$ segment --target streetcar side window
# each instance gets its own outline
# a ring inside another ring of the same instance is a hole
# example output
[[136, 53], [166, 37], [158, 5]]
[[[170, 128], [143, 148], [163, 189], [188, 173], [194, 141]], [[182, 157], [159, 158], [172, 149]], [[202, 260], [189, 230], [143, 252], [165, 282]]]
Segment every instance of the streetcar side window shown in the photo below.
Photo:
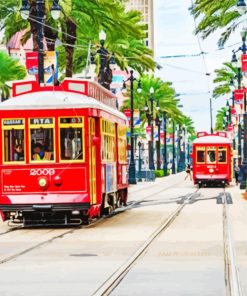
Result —
[[126, 127], [124, 127], [118, 126], [118, 161], [121, 162], [126, 162], [127, 160], [127, 153], [126, 132]]
[[222, 147], [219, 147], [218, 150], [218, 163], [226, 163], [227, 159], [226, 148]]
[[4, 162], [6, 162], [25, 161], [24, 138], [24, 130], [10, 129], [12, 130], [4, 130], [3, 136], [4, 136], [4, 145], [3, 149], [4, 157]]
[[101, 146], [101, 150], [102, 160], [105, 161], [115, 161], [116, 156], [115, 155], [115, 143], [116, 137], [115, 130], [116, 132], [115, 124], [107, 121], [106, 120], [102, 120], [101, 122], [102, 140], [101, 138], [102, 143]]

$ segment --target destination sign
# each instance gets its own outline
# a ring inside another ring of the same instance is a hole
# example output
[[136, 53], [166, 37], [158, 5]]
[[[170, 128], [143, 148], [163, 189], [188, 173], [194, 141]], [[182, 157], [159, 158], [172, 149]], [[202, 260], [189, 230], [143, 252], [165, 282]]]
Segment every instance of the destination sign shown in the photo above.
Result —
[[40, 125], [53, 124], [53, 118], [33, 118], [31, 119], [30, 120], [30, 124], [36, 125]]
[[68, 117], [64, 118], [60, 118], [60, 123], [64, 124], [69, 123], [82, 123], [82, 118], [80, 117]]
[[24, 125], [24, 120], [22, 119], [4, 119], [3, 121], [3, 125], [5, 126], [20, 125]]

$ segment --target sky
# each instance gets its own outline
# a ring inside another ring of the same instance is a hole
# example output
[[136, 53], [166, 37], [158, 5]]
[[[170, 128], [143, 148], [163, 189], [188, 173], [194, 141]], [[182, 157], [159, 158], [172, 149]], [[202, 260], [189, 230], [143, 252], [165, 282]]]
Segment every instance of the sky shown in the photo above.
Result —
[[[154, 0], [155, 40], [155, 53], [156, 61], [162, 66], [162, 70], [156, 70], [156, 76], [160, 77], [165, 81], [172, 81], [177, 93], [182, 95], [179, 97], [183, 106], [182, 111], [193, 119], [195, 127], [197, 131], [210, 131], [210, 99], [211, 93], [215, 85], [212, 82], [215, 77], [214, 70], [222, 67], [222, 62], [231, 61], [232, 51], [240, 46], [230, 47], [237, 42], [242, 42], [239, 31], [227, 42], [224, 50], [218, 50], [217, 43], [220, 31], [205, 40], [200, 40], [202, 51], [209, 54], [204, 55], [204, 61], [202, 56], [197, 57], [175, 58], [160, 58], [167, 56], [197, 54], [201, 52], [197, 38], [193, 33], [195, 26], [194, 19], [188, 9], [191, 4], [191, 0], [180, 0], [176, 1], [160, 0]], [[217, 99], [212, 98], [213, 120], [213, 127], [215, 123], [215, 118], [217, 110], [226, 105], [226, 100], [231, 95]], [[210, 72], [210, 76], [205, 75]]]

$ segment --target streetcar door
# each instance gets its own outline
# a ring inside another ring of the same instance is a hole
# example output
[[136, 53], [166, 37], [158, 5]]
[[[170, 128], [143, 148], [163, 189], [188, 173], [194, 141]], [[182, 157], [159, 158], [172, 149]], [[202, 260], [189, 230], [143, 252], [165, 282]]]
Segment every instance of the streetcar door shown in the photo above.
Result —
[[89, 135], [90, 147], [89, 151], [90, 169], [90, 188], [91, 204], [95, 204], [97, 203], [96, 188], [96, 146], [93, 140], [93, 139], [95, 136], [95, 119], [93, 118], [89, 118]]

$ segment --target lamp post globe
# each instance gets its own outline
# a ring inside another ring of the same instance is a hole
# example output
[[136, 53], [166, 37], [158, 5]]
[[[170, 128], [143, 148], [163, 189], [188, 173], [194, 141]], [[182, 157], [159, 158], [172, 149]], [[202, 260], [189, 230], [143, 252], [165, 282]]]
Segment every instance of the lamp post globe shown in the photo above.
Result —
[[22, 19], [27, 20], [29, 18], [30, 6], [28, 3], [28, 0], [23, 0], [22, 2], [22, 6], [20, 10], [20, 14], [22, 18]]
[[99, 34], [99, 39], [102, 46], [104, 46], [104, 45], [106, 38], [106, 34], [104, 30], [101, 30]]
[[54, 0], [53, 3], [53, 5], [51, 9], [51, 13], [52, 17], [54, 20], [58, 20], [60, 16], [61, 12], [61, 9], [59, 5], [58, 4], [59, 0]]
[[246, 12], [246, 4], [244, 0], [238, 0], [237, 2], [237, 6], [236, 4], [238, 12], [242, 15]]

